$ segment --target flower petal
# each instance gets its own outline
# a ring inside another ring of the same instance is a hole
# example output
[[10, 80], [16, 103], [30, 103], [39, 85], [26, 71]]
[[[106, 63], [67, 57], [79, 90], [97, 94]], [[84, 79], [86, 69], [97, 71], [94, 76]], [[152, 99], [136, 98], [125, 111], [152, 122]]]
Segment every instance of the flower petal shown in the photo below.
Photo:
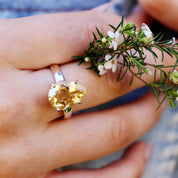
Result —
[[110, 38], [114, 38], [115, 35], [114, 34], [112, 31], [108, 31], [107, 33]]
[[114, 48], [114, 41], [110, 44], [109, 48]]
[[98, 68], [98, 69], [100, 72], [103, 71], [104, 66], [103, 65], [99, 65]]
[[113, 73], [116, 72], [117, 68], [117, 65], [113, 65], [112, 70]]
[[119, 31], [116, 31], [115, 34], [115, 38], [118, 39], [119, 39], [120, 34]]
[[113, 59], [112, 63], [113, 63], [112, 67], [112, 71], [113, 73], [116, 72], [117, 68], [117, 59]]
[[112, 67], [112, 60], [109, 61], [104, 64], [104, 67], [107, 69], [111, 69]]
[[109, 61], [109, 60], [112, 56], [109, 54], [108, 53], [105, 57], [105, 60], [108, 61]]
[[114, 46], [114, 50], [116, 50], [118, 46], [118, 42], [114, 42], [113, 44]]
[[99, 75], [102, 75], [106, 73], [107, 71], [103, 65], [99, 65], [98, 67], [99, 73]]

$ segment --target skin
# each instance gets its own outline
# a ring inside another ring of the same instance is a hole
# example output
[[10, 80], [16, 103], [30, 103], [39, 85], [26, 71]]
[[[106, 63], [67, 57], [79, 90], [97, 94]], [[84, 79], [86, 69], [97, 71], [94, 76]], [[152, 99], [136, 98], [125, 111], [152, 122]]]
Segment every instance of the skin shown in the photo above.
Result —
[[[50, 85], [53, 81], [53, 77], [48, 66], [55, 63], [59, 64], [66, 80], [75, 81], [76, 79], [87, 88], [87, 93], [83, 100], [83, 104], [73, 107], [73, 112], [77, 111], [101, 104], [143, 86], [141, 82], [135, 79], [132, 87], [128, 87], [128, 77], [122, 82], [115, 82], [116, 74], [108, 73], [99, 79], [92, 71], [85, 70], [85, 65], [78, 67], [76, 62], [71, 62], [71, 56], [82, 54], [83, 50], [88, 48], [88, 42], [92, 40], [92, 33], [97, 25], [105, 35], [109, 29], [107, 24], [117, 25], [120, 21], [121, 17], [111, 14], [94, 11], [86, 11], [75, 13], [67, 13], [44, 15], [24, 18], [5, 20], [0, 20], [0, 34], [1, 38], [0, 43], [0, 84], [1, 88], [0, 97], [0, 133], [1, 137], [0, 144], [0, 177], [9, 178], [34, 177], [51, 178], [61, 177], [65, 178], [76, 177], [124, 177], [133, 178], [140, 177], [143, 171], [148, 158], [148, 146], [144, 143], [138, 143], [132, 146], [125, 154], [122, 159], [106, 167], [96, 170], [73, 170], [60, 173], [53, 171], [57, 168], [68, 165], [98, 158], [110, 154], [127, 146], [152, 128], [159, 118], [166, 105], [165, 103], [157, 112], [155, 109], [157, 105], [157, 101], [152, 94], [148, 94], [137, 100], [128, 104], [103, 111], [91, 113], [78, 114], [67, 120], [58, 119], [63, 113], [57, 113], [55, 109], [51, 107], [48, 101], [47, 95]], [[150, 19], [143, 11], [139, 11], [129, 17], [128, 21], [134, 21], [139, 27], [143, 21], [149, 24]], [[166, 64], [171, 64], [175, 61], [166, 56], [165, 61]], [[146, 75], [143, 78], [148, 81], [152, 81], [154, 76]], [[148, 55], [148, 61], [153, 62], [152, 57]]]
[[178, 7], [178, 1], [176, 0], [142, 0], [138, 0], [138, 1], [145, 11], [151, 15], [154, 18], [165, 25], [173, 29], [178, 32], [178, 25], [177, 21], [178, 17], [177, 11]]

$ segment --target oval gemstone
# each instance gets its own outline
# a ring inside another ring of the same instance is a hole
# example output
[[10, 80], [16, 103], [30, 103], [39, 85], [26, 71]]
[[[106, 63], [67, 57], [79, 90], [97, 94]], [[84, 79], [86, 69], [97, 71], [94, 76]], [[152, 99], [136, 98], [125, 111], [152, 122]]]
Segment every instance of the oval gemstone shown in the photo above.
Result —
[[75, 82], [62, 81], [52, 84], [52, 85], [49, 91], [48, 96], [49, 101], [52, 106], [58, 110], [64, 110], [72, 108], [75, 105], [79, 103], [81, 103], [81, 101], [86, 92], [86, 88]]

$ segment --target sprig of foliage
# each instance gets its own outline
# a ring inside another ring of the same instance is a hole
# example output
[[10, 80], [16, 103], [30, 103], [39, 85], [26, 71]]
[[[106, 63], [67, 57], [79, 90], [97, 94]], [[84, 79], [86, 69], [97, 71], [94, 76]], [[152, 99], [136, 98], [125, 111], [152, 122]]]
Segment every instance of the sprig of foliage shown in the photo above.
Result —
[[[91, 65], [87, 69], [93, 70], [100, 76], [106, 73], [110, 69], [114, 72], [118, 71], [118, 81], [122, 81], [129, 71], [131, 75], [129, 85], [133, 84], [134, 78], [137, 78], [143, 82], [150, 90], [156, 98], [159, 104], [157, 110], [165, 100], [167, 98], [169, 104], [173, 109], [175, 106], [175, 100], [178, 99], [178, 72], [175, 70], [178, 65], [178, 43], [175, 43], [175, 37], [170, 40], [162, 41], [162, 36], [159, 34], [154, 36], [149, 28], [146, 24], [142, 24], [142, 25], [138, 31], [136, 25], [132, 23], [128, 23], [124, 25], [124, 19], [123, 17], [117, 28], [109, 24], [113, 31], [108, 31], [106, 38], [96, 26], [97, 34], [93, 33], [94, 40], [90, 43], [89, 47], [85, 52], [84, 56], [74, 56], [74, 58], [78, 58], [80, 60], [79, 65], [85, 62], [89, 63]], [[166, 66], [163, 63], [165, 54], [169, 55], [171, 58], [175, 58], [176, 62], [174, 65]], [[144, 80], [143, 76], [144, 74], [153, 75], [153, 82], [148, 82]], [[153, 64], [147, 62], [147, 57], [145, 53], [146, 51], [150, 53], [154, 60]], [[162, 55], [161, 64], [156, 61], [158, 61], [158, 57], [156, 49], [160, 51]], [[164, 69], [167, 68], [172, 68], [172, 72], [166, 72]], [[159, 95], [163, 92], [164, 96], [162, 99]], [[160, 79], [158, 82], [158, 77]]]

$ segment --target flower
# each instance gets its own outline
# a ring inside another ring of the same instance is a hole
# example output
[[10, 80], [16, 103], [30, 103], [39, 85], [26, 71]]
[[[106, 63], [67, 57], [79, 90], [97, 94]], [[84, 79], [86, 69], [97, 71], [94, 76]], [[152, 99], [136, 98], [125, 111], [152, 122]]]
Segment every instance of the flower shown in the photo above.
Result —
[[174, 37], [172, 37], [172, 43], [170, 43], [174, 45], [176, 42], [176, 38]]
[[86, 57], [84, 58], [85, 62], [90, 62], [90, 58], [88, 57]]
[[176, 38], [175, 37], [171, 37], [173, 38], [169, 41], [169, 45], [170, 44], [174, 45], [176, 42]]
[[149, 27], [144, 23], [143, 23], [141, 27], [141, 29], [146, 37], [146, 39], [144, 39], [144, 42], [148, 42], [152, 41], [152, 43], [154, 43], [152, 40], [153, 36], [153, 34]]
[[105, 65], [100, 65], [98, 66], [99, 74], [100, 75], [102, 75], [106, 73], [107, 71], [105, 67], [103, 66]]
[[176, 70], [175, 69], [171, 75], [170, 73], [170, 79], [173, 83], [178, 84], [178, 71]]
[[105, 57], [106, 62], [107, 61], [104, 65], [105, 69], [112, 69], [113, 74], [115, 71], [116, 73], [117, 67], [117, 58], [115, 57], [111, 58], [113, 57], [109, 54], [108, 53]]
[[172, 37], [172, 43], [174, 46], [176, 39], [175, 37]]
[[107, 39], [106, 41], [106, 38], [103, 38], [101, 39], [102, 43], [106, 43]]
[[116, 50], [118, 46], [120, 33], [118, 32], [120, 31], [116, 31], [115, 33], [111, 31], [108, 31], [107, 33], [108, 35], [112, 40], [110, 45], [109, 48], [114, 48], [114, 50]]

